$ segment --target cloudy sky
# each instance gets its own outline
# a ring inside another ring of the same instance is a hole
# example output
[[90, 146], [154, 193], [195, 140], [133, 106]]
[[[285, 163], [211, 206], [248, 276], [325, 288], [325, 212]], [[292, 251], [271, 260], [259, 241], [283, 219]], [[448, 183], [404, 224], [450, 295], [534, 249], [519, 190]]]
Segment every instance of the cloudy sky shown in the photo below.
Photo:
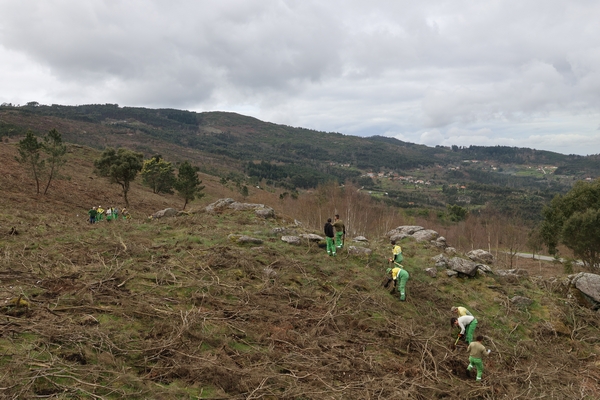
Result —
[[360, 136], [383, 135], [425, 145], [504, 145], [549, 150], [567, 154], [600, 154], [600, 0], [427, 0], [211, 0], [0, 0], [0, 103], [24, 104], [30, 101], [51, 104], [117, 103], [122, 106], [185, 109], [195, 111], [232, 111], [276, 123]]

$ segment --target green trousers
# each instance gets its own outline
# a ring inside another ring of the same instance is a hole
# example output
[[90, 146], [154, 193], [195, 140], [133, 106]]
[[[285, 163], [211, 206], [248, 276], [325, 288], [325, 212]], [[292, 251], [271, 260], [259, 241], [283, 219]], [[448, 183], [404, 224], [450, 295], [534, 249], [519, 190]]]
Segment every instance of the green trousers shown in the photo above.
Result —
[[341, 231], [335, 233], [335, 239], [337, 248], [342, 248], [344, 243], [343, 242], [343, 237], [344, 233]]
[[474, 332], [477, 325], [477, 320], [473, 319], [471, 323], [466, 326], [465, 331], [465, 341], [468, 345], [469, 344], [473, 341]]
[[401, 269], [398, 274], [396, 280], [397, 278], [398, 286], [398, 290], [400, 294], [400, 299], [401, 301], [405, 301], [406, 297], [405, 289], [407, 281], [408, 281], [409, 277], [409, 275], [407, 271], [403, 269]]
[[336, 254], [336, 248], [333, 237], [326, 237], [327, 251], [327, 253], [331, 256], [335, 256]]
[[483, 362], [481, 358], [477, 358], [469, 356], [469, 365], [467, 368], [470, 372], [472, 368], [475, 367], [477, 372], [477, 376], [476, 381], [480, 381], [482, 376], [483, 370]]

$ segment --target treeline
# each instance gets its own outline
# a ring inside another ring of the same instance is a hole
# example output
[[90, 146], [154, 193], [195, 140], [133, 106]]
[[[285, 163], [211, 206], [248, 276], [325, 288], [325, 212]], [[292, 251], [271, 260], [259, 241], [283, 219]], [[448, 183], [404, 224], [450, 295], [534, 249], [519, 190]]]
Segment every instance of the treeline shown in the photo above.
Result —
[[333, 166], [310, 166], [295, 164], [288, 164], [278, 165], [264, 161], [259, 163], [249, 162], [245, 165], [245, 173], [249, 176], [261, 180], [265, 180], [267, 184], [292, 189], [300, 188], [305, 189], [314, 188], [327, 182], [335, 180], [342, 183], [348, 180], [353, 181], [360, 176], [360, 172], [356, 170], [352, 170]]

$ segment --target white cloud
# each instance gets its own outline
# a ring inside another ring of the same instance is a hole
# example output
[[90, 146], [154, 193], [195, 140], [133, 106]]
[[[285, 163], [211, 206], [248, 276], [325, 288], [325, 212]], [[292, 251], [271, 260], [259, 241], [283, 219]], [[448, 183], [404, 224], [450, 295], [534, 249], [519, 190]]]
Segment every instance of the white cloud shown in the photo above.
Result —
[[63, 0], [0, 2], [0, 60], [2, 66], [0, 102], [22, 103], [33, 101], [49, 104], [115, 103], [131, 106], [164, 107], [198, 110], [232, 110], [273, 122], [356, 135], [387, 135], [422, 144], [493, 145], [499, 144], [532, 147], [579, 154], [600, 153], [597, 127], [600, 120], [600, 28], [596, 16], [600, 14], [600, 2], [504, 1], [500, 2], [379, 0], [368, 2], [354, 0], [306, 1], [276, 0], [173, 1]]

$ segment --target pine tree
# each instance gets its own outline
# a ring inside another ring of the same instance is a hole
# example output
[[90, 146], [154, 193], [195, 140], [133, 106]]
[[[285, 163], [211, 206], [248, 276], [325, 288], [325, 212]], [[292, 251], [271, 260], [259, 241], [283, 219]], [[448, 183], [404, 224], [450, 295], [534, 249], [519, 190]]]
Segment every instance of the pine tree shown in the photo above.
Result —
[[18, 147], [19, 157], [15, 157], [17, 161], [22, 164], [26, 164], [30, 167], [36, 183], [36, 193], [40, 194], [40, 177], [45, 165], [44, 161], [41, 157], [41, 151], [43, 147], [43, 144], [39, 142], [37, 138], [32, 131], [28, 131], [25, 138], [18, 143]]
[[199, 179], [198, 174], [199, 168], [193, 166], [187, 161], [186, 161], [180, 165], [178, 171], [178, 175], [174, 186], [178, 193], [184, 200], [183, 210], [187, 205], [187, 204], [195, 199], [199, 199], [203, 197], [205, 193], [201, 193], [205, 186], [201, 186], [202, 181]]

